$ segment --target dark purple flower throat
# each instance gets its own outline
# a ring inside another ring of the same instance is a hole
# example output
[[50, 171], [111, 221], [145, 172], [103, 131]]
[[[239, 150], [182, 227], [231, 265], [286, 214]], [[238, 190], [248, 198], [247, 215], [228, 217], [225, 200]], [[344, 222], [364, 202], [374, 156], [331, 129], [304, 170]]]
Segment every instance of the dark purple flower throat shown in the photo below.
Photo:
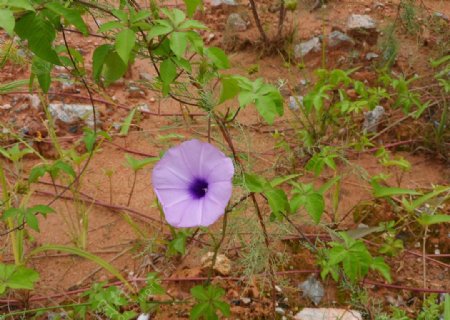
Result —
[[193, 198], [195, 199], [199, 199], [203, 198], [206, 194], [208, 190], [208, 183], [205, 179], [201, 178], [195, 178], [194, 180], [189, 187], [189, 191]]

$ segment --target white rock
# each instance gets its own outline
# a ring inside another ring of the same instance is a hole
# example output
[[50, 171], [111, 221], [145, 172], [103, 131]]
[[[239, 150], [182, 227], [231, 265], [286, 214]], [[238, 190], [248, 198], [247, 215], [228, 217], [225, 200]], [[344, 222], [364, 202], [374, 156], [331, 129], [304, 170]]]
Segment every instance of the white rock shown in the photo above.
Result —
[[[221, 275], [226, 276], [230, 274], [231, 270], [231, 262], [226, 256], [222, 254], [218, 254], [214, 265], [214, 270], [221, 274]], [[208, 252], [201, 258], [201, 262], [202, 268], [210, 268], [211, 266], [214, 254], [213, 252]]]
[[8, 110], [12, 108], [13, 107], [9, 104], [4, 104], [6, 105], [2, 105], [1, 104], [0, 109], [4, 110]]
[[280, 307], [276, 307], [275, 310], [276, 313], [282, 315], [286, 314], [285, 313], [285, 310], [284, 309]]
[[305, 308], [295, 315], [294, 318], [296, 320], [362, 320], [362, 316], [360, 312], [352, 310], [341, 309], [329, 308]]
[[224, 5], [228, 5], [233, 6], [237, 5], [236, 1], [234, 0], [212, 0], [211, 3], [212, 6], [214, 7], [219, 6], [223, 4]]
[[35, 110], [39, 109], [39, 107], [41, 102], [39, 96], [36, 94], [31, 94], [27, 96], [30, 104], [32, 108], [37, 109]]
[[379, 56], [378, 54], [373, 52], [368, 52], [370, 53], [367, 53], [365, 57], [366, 59], [366, 60], [370, 61], [378, 58]]
[[288, 105], [291, 110], [295, 111], [300, 109], [300, 107], [302, 107], [304, 97], [302, 96], [290, 96], [289, 99], [289, 103]]
[[136, 319], [139, 320], [148, 320], [150, 319], [150, 315], [148, 314], [140, 314], [138, 318]]
[[379, 123], [384, 115], [385, 111], [385, 109], [381, 106], [375, 106], [374, 110], [364, 113], [364, 117], [365, 117], [363, 125], [363, 132], [368, 133], [372, 133], [377, 132], [378, 126]]
[[374, 19], [371, 16], [367, 15], [352, 14], [348, 19], [347, 24], [347, 28], [351, 30], [356, 29], [375, 29], [376, 27], [376, 23]]
[[246, 21], [242, 18], [240, 14], [236, 13], [231, 13], [233, 14], [230, 14], [227, 20], [227, 29], [233, 32], [241, 32], [247, 30], [247, 25]]
[[[93, 127], [94, 123], [92, 108], [92, 105], [76, 104], [50, 103], [48, 107], [51, 114], [53, 118], [58, 119], [63, 122], [68, 124], [72, 124], [80, 120], [85, 122], [89, 127]], [[97, 118], [97, 123], [101, 122]]]
[[354, 41], [352, 38], [345, 34], [341, 32], [336, 30], [336, 31], [331, 32], [328, 37], [328, 45], [329, 47], [334, 48], [346, 45], [350, 47], [354, 45]]
[[137, 104], [137, 108], [139, 111], [146, 112], [150, 112], [150, 108], [148, 104], [146, 103], [142, 103], [138, 105]]
[[294, 57], [298, 59], [301, 58], [305, 57], [307, 55], [312, 52], [319, 52], [321, 49], [321, 45], [319, 37], [313, 37], [313, 38], [307, 41], [297, 44], [294, 48]]
[[299, 289], [303, 292], [303, 296], [309, 298], [316, 306], [319, 305], [324, 295], [324, 288], [322, 284], [319, 280], [316, 279], [315, 275], [310, 275], [307, 280], [306, 280], [299, 285]]

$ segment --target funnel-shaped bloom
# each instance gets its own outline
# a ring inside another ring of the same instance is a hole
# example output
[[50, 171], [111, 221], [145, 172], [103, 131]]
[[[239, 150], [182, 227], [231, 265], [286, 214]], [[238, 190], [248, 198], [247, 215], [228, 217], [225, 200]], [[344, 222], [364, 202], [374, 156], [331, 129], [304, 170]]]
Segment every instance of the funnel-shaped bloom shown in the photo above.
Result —
[[168, 150], [162, 158], [153, 169], [152, 180], [155, 192], [163, 208], [167, 222], [174, 227], [185, 227], [208, 226], [215, 222], [223, 214], [232, 194], [232, 178], [234, 174], [234, 167], [232, 161], [219, 150], [210, 144], [201, 142], [197, 140], [190, 140]]

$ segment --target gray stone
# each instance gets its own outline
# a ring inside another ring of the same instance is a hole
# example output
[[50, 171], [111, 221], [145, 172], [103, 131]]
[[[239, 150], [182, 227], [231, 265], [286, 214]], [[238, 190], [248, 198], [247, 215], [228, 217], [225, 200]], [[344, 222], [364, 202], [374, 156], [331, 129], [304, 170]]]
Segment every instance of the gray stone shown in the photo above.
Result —
[[377, 132], [378, 126], [379, 123], [384, 115], [385, 111], [385, 109], [381, 106], [375, 106], [374, 110], [364, 113], [364, 117], [363, 130], [364, 133], [373, 133]]
[[148, 104], [146, 103], [142, 103], [138, 105], [137, 104], [137, 108], [139, 111], [146, 112], [150, 112], [150, 108]]
[[354, 45], [354, 41], [352, 38], [345, 34], [341, 32], [336, 30], [336, 31], [331, 32], [328, 37], [328, 46], [331, 48], [335, 48], [339, 47], [346, 46], [350, 47]]
[[369, 61], [377, 59], [379, 56], [378, 54], [373, 52], [370, 52], [366, 54], [365, 59]]
[[32, 108], [38, 110], [41, 102], [39, 96], [36, 94], [29, 94], [28, 97], [29, 102]]
[[222, 5], [236, 6], [237, 4], [235, 0], [212, 0], [211, 2], [211, 6], [216, 7]]
[[435, 15], [433, 16], [444, 20], [448, 22], [449, 20], [449, 19], [444, 13], [438, 12], [436, 12], [432, 15]]
[[12, 108], [13, 107], [9, 104], [3, 104], [5, 105], [1, 105], [0, 108], [0, 109], [4, 110], [8, 110]]
[[347, 23], [347, 27], [349, 30], [360, 29], [368, 29], [368, 30], [372, 29], [376, 29], [376, 23], [374, 19], [371, 16], [367, 15], [352, 14], [348, 19]]
[[145, 96], [145, 92], [139, 87], [132, 84], [131, 83], [128, 87], [128, 93], [130, 98], [141, 98]]
[[378, 37], [379, 33], [377, 29], [377, 24], [375, 20], [371, 16], [367, 15], [352, 14], [348, 19], [347, 24], [347, 32], [350, 36], [359, 41], [368, 43], [370, 45], [376, 44]]
[[308, 279], [299, 285], [299, 289], [303, 291], [303, 297], [308, 297], [316, 306], [319, 305], [324, 295], [324, 288], [320, 281], [316, 279], [315, 275], [310, 275]]
[[138, 320], [150, 320], [150, 315], [148, 314], [140, 314], [137, 319]]
[[[54, 119], [57, 119], [67, 124], [74, 124], [82, 120], [88, 126], [92, 128], [94, 125], [94, 119], [91, 105], [79, 104], [71, 104], [55, 103], [51, 103], [48, 107], [51, 114]], [[97, 111], [97, 123], [100, 123]]]
[[153, 75], [150, 74], [146, 72], [140, 72], [139, 74], [139, 78], [142, 80], [150, 82], [152, 82], [154, 79]]
[[304, 97], [302, 96], [290, 96], [289, 98], [289, 102], [288, 106], [291, 110], [295, 111], [300, 109], [302, 106]]
[[284, 309], [280, 307], [276, 307], [275, 310], [276, 313], [282, 315], [286, 314], [285, 313], [285, 310]]
[[245, 297], [243, 297], [240, 299], [241, 301], [244, 305], [248, 305], [252, 302], [251, 298]]
[[295, 315], [294, 318], [296, 320], [352, 320], [363, 320], [362, 316], [360, 312], [353, 310], [340, 309], [332, 308], [305, 308]]
[[319, 52], [321, 49], [321, 45], [319, 37], [315, 37], [307, 41], [297, 44], [294, 48], [294, 57], [297, 59], [303, 58], [312, 52]]
[[236, 13], [231, 13], [233, 14], [230, 14], [227, 20], [227, 30], [234, 32], [241, 32], [247, 30], [247, 25], [246, 21], [242, 18], [240, 14]]

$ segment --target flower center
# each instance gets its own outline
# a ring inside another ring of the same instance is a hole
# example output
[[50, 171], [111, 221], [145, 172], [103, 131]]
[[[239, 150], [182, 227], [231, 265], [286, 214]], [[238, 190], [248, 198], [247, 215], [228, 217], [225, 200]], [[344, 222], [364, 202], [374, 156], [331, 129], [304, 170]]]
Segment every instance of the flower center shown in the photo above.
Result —
[[191, 184], [189, 188], [189, 190], [194, 199], [199, 199], [203, 198], [206, 194], [208, 190], [208, 182], [205, 180], [201, 178], [196, 178]]

